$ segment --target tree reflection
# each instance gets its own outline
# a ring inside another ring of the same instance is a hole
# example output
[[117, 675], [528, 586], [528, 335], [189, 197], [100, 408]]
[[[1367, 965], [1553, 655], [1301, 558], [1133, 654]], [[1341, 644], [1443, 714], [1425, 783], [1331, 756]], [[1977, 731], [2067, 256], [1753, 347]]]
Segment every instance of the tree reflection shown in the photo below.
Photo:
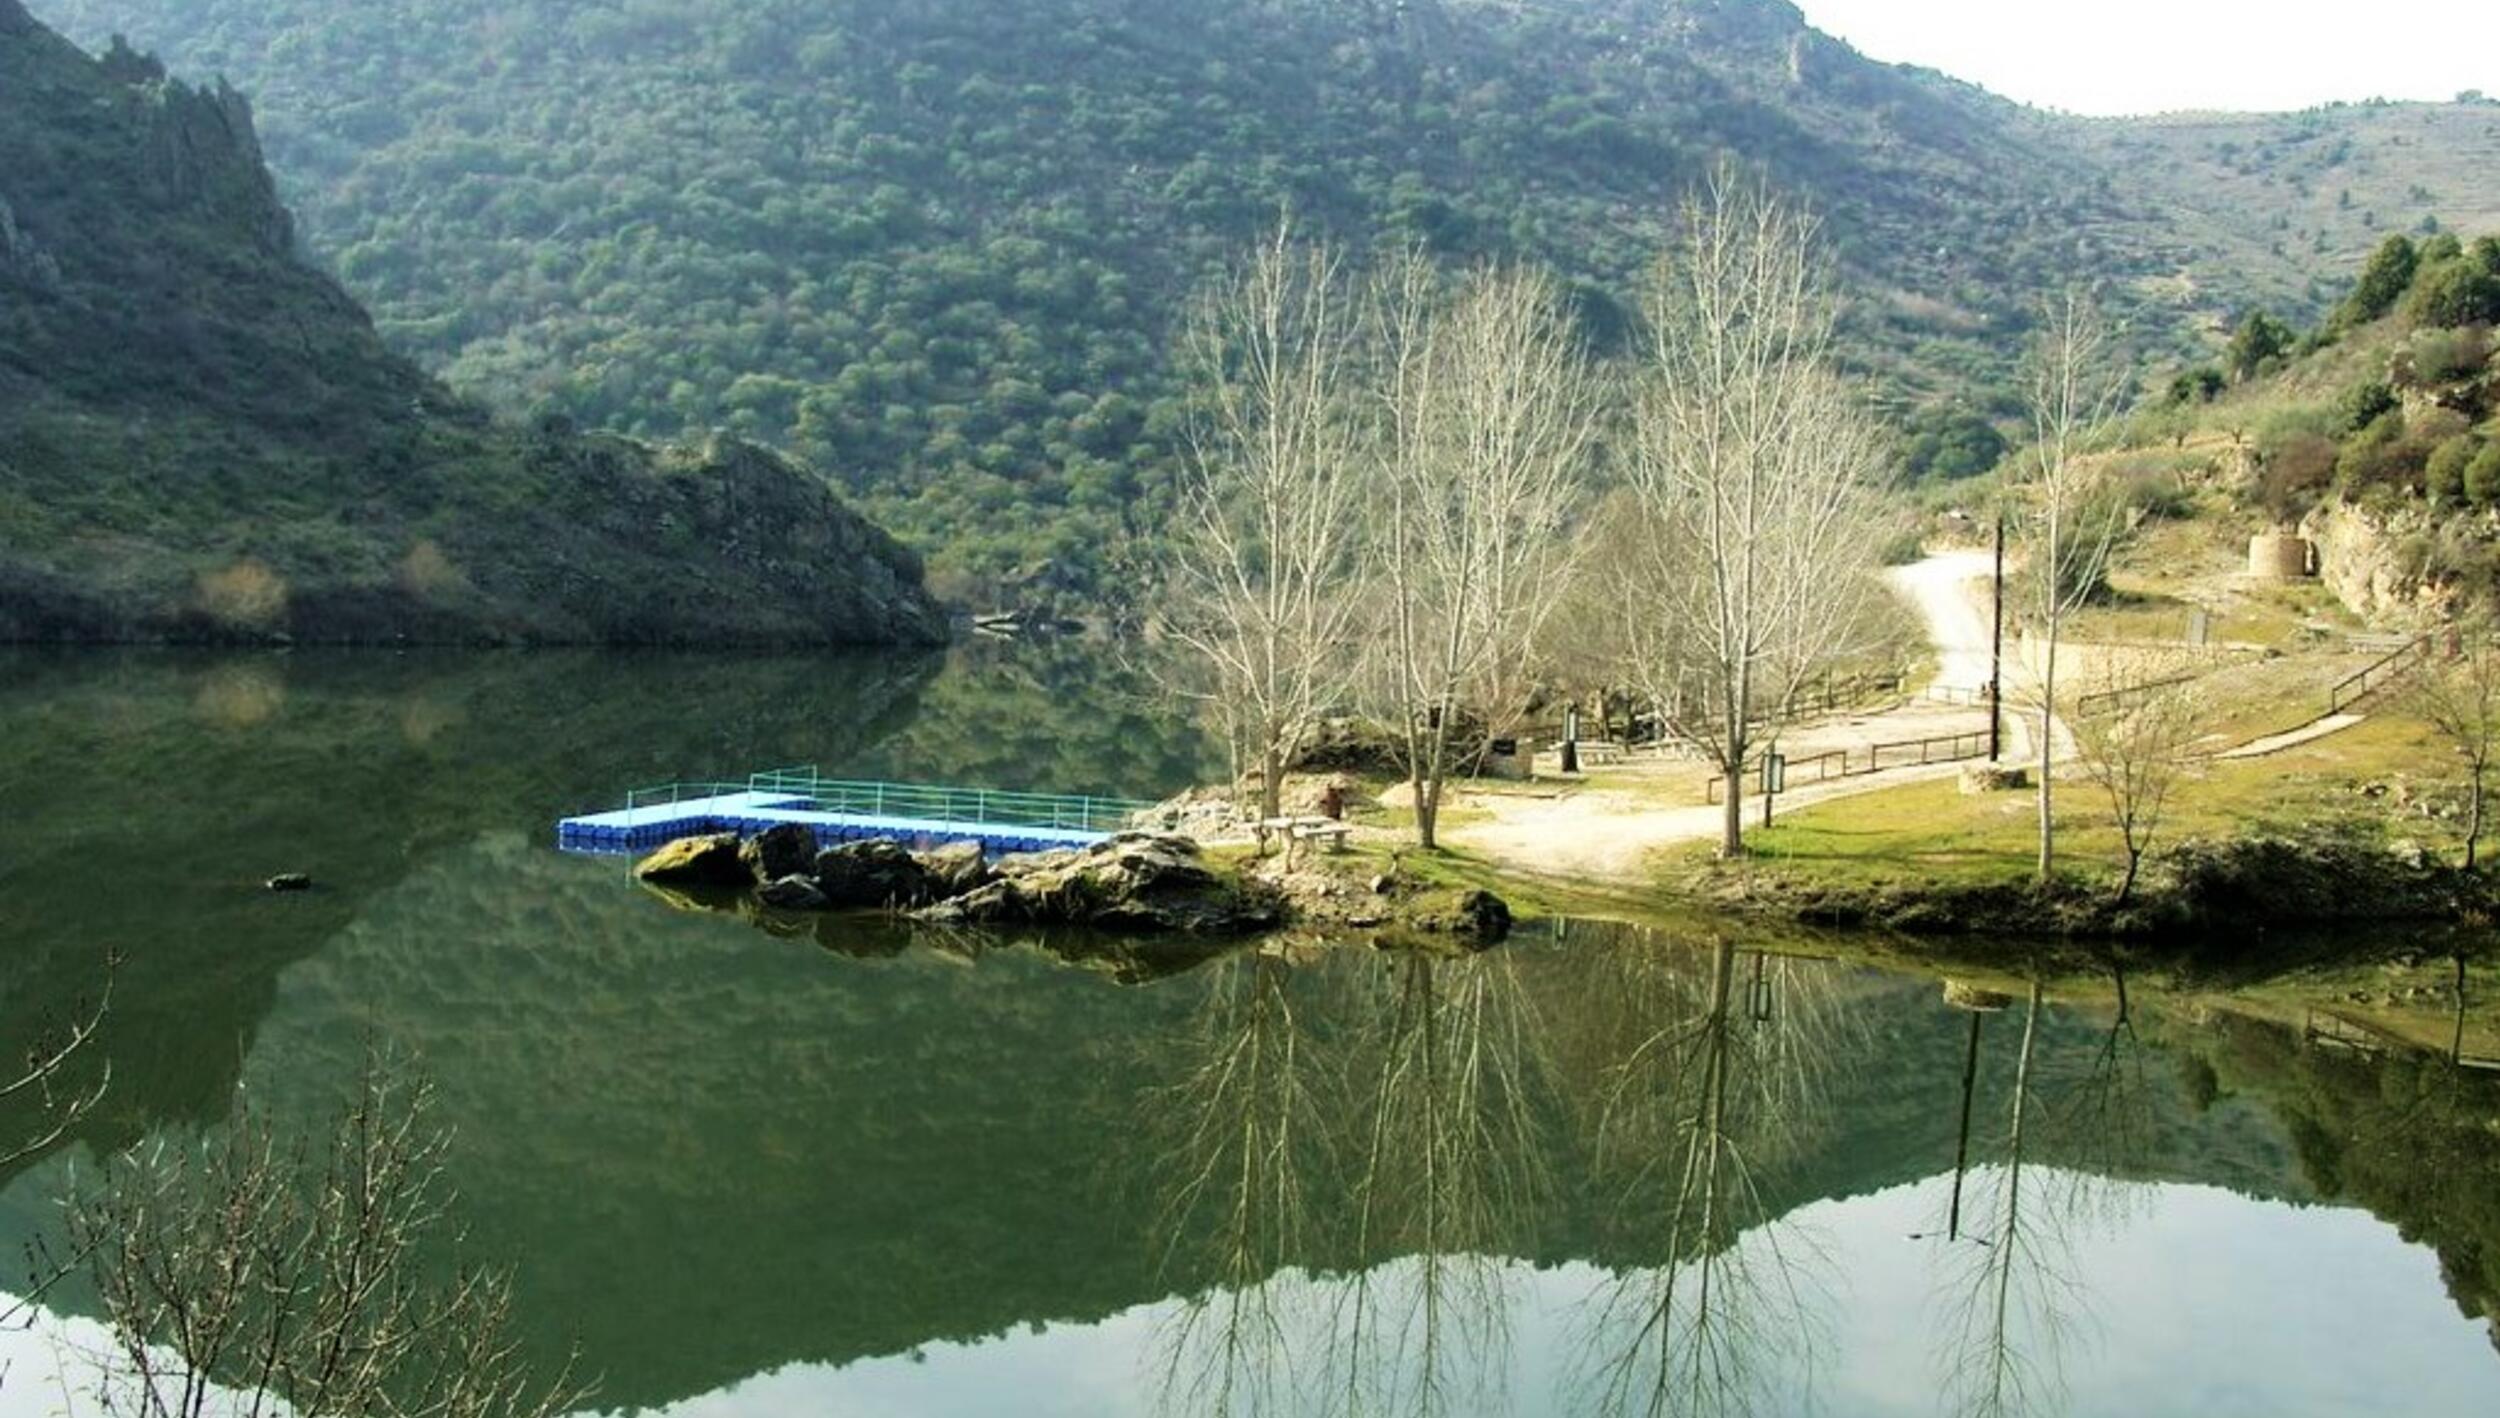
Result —
[[2113, 1225], [2128, 1218], [2146, 1192], [2134, 1179], [2142, 1175], [2152, 1155], [2154, 1106], [2145, 1049], [2136, 1030], [2124, 966], [2111, 965], [2116, 1007], [2081, 1076], [2070, 1086], [2055, 1119], [2058, 1148], [2071, 1164], [2059, 1177], [2074, 1215]]
[[1295, 1399], [1293, 1364], [1300, 1287], [1274, 1280], [1287, 1267], [1306, 1260], [1313, 1244], [1313, 1185], [1328, 1154], [1329, 1091], [1292, 986], [1297, 967], [1274, 944], [1201, 972], [1207, 991], [1179, 1056], [1185, 1064], [1175, 1084], [1150, 1096], [1147, 1117], [1166, 1125], [1157, 1174], [1170, 1185], [1161, 1212], [1165, 1270], [1189, 1292], [1160, 1337], [1159, 1379], [1164, 1407], [1175, 1412], [1223, 1414], [1279, 1411]]
[[1507, 1254], [1517, 1253], [1554, 1193], [1548, 1145], [1538, 1118], [1552, 1070], [1536, 1011], [1521, 987], [1514, 955], [1499, 951], [1451, 959], [1413, 950], [1388, 963], [1389, 988], [1355, 1040], [1348, 1095], [1362, 1127], [1353, 1172], [1353, 1247], [1361, 1269], [1340, 1292], [1332, 1335], [1329, 1411], [1350, 1414], [1436, 1414], [1474, 1406], [1509, 1368]]
[[[1339, 954], [1304, 969], [1274, 948], [1211, 967], [1177, 1081], [1150, 1101], [1168, 1140], [1159, 1152], [1167, 1271], [1188, 1293], [1158, 1337], [1158, 1377], [1164, 1410], [1197, 1414], [1296, 1412], [1423, 1415], [1473, 1409], [1508, 1371], [1509, 1257], [1533, 1249], [1532, 1227], [1554, 1202], [1545, 1125], [1550, 1072], [1535, 1011], [1510, 955]], [[1343, 1269], [1343, 1279], [1311, 1279], [1321, 1269]]]
[[2028, 1153], [2035, 1140], [2037, 1110], [2035, 1063], [2044, 990], [2037, 978], [2029, 986], [2013, 1071], [2000, 1159], [1983, 1173], [1977, 1208], [1957, 1235], [1968, 1242], [1950, 1249], [1947, 1282], [1951, 1292], [1945, 1335], [1946, 1394], [1952, 1412], [1975, 1415], [2015, 1414], [2053, 1408], [2062, 1389], [2062, 1346], [2066, 1323], [2076, 1299], [2064, 1208], [2030, 1175]]
[[1779, 1224], [1764, 1185], [1782, 1161], [1808, 1136], [1825, 1092], [1821, 1075], [1847, 1022], [1825, 972], [1800, 970], [1795, 962], [1740, 954], [1722, 939], [1707, 953], [1624, 949], [1622, 977], [1607, 982], [1601, 999], [1612, 1002], [1615, 1052], [1601, 1068], [1593, 1100], [1594, 1170], [1604, 1199], [1624, 1221], [1648, 1265], [1619, 1272], [1593, 1302], [1591, 1404], [1607, 1414], [1731, 1413], [1753, 1411], [1771, 1399], [1773, 1375], [1760, 1366], [1768, 1353], [1793, 1361], [1813, 1347], [1813, 1248]]

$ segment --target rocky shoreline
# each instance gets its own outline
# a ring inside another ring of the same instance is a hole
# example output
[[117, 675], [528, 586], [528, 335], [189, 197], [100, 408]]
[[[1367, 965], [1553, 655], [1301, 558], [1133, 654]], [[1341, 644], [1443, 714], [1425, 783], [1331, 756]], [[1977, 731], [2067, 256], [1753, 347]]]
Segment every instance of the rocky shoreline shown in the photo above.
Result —
[[1111, 934], [1236, 938], [1295, 926], [1369, 935], [1380, 945], [1435, 940], [1474, 948], [1499, 942], [1511, 928], [1511, 911], [1501, 898], [1488, 891], [1436, 886], [1389, 871], [1360, 880], [1307, 865], [1298, 870], [1255, 858], [1240, 864], [1217, 858], [1189, 837], [1126, 832], [1082, 849], [989, 856], [974, 842], [920, 849], [886, 838], [821, 846], [806, 826], [786, 823], [749, 838], [730, 832], [679, 839], [646, 856], [635, 868], [636, 878], [655, 887], [723, 895], [781, 913], [881, 912], [941, 928], [1077, 927]]
[[2150, 857], [2136, 891], [2122, 904], [2104, 884], [2063, 877], [2048, 882], [1956, 883], [1907, 878], [1892, 882], [1831, 884], [1779, 866], [1717, 873], [1694, 883], [1694, 897], [1710, 908], [1828, 928], [1868, 928], [1912, 936], [2002, 936], [2189, 946], [2199, 955], [2226, 956], [2257, 933], [2319, 931], [2366, 926], [2455, 926], [2488, 922], [2500, 907], [2485, 877], [2438, 860], [2414, 843], [2385, 844], [2343, 837], [2266, 835], [2183, 841]]

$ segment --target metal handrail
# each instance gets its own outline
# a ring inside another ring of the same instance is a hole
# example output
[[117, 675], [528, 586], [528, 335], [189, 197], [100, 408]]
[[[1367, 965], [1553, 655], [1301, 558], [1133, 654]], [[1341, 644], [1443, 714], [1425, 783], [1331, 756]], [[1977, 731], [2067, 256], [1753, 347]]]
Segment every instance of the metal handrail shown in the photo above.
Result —
[[2081, 695], [2076, 701], [2074, 712], [2077, 717], [2091, 717], [2107, 709], [2121, 708], [2130, 696], [2151, 694], [2160, 690], [2188, 683], [2198, 678], [2197, 674], [2187, 673]]
[[[1786, 770], [1789, 782], [1796, 783], [1803, 768], [1810, 764], [1816, 772], [1812, 782], [1823, 782], [1835, 777], [1869, 776], [1884, 771], [1883, 755], [1889, 751], [1918, 750], [1917, 765], [1955, 762], [1985, 756], [1989, 737], [1985, 730], [1879, 743], [1867, 746], [1864, 767], [1859, 766], [1852, 757], [1856, 750], [1844, 748], [1787, 760]], [[1727, 779], [1716, 774], [1705, 780], [1705, 803], [1721, 804]], [[1757, 756], [1747, 759], [1746, 772], [1759, 771], [1762, 760]], [[1838, 759], [1837, 773], [1831, 766]], [[1905, 762], [1894, 766], [1912, 766]]]
[[932, 785], [824, 778], [813, 768], [771, 770], [751, 776], [746, 791], [791, 795], [808, 800], [817, 810], [878, 816], [1089, 831], [1115, 830], [1152, 805], [1138, 800], [1090, 795], [1060, 795]]
[[786, 798], [815, 811], [873, 817], [1092, 832], [1118, 831], [1152, 804], [1130, 799], [1090, 795], [1060, 795], [823, 777], [814, 767], [800, 767], [760, 771], [742, 782], [685, 780], [633, 789], [625, 796], [627, 810], [754, 793]]
[[2426, 654], [2434, 643], [2434, 635], [2424, 633], [2378, 660], [2331, 686], [2328, 695], [2330, 714], [2340, 713], [2351, 703], [2355, 702], [2387, 683], [2384, 679], [2372, 684], [2373, 677], [2401, 661]]

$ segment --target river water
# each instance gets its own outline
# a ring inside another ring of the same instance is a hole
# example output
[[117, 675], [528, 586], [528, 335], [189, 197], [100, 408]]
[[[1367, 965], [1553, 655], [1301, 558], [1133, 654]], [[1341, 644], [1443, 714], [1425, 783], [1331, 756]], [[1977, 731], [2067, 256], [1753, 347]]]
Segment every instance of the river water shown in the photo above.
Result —
[[[213, 1134], [244, 1104], [280, 1125], [316, 1126], [378, 1045], [433, 1083], [469, 1253], [511, 1269], [524, 1342], [550, 1364], [572, 1351], [601, 1411], [683, 1414], [1576, 1414], [1689, 1413], [2500, 1414], [2500, 1076], [2371, 1036], [2336, 1043], [2257, 1003], [2108, 982], [2011, 976], [1958, 984], [1839, 960], [1848, 943], [1540, 922], [1499, 951], [1450, 959], [1286, 940], [1209, 959], [846, 924], [792, 939], [735, 916], [676, 911], [606, 861], [555, 854], [551, 822], [639, 783], [809, 762], [843, 775], [1150, 797], [1210, 772], [1205, 746], [1122, 669], [1079, 647], [968, 647], [939, 658], [794, 659], [532, 654], [0, 655], [0, 1042], [15, 1052], [112, 984], [104, 1033], [80, 1067], [111, 1070], [103, 1101], [67, 1135], [0, 1176], [0, 1240], [57, 1235], [60, 1198], [105, 1150]], [[6, 1337], [0, 1412], [57, 1412], [77, 1389], [91, 1303], [66, 1287], [32, 1332]], [[319, 890], [275, 897], [256, 884], [274, 871], [309, 871]]]

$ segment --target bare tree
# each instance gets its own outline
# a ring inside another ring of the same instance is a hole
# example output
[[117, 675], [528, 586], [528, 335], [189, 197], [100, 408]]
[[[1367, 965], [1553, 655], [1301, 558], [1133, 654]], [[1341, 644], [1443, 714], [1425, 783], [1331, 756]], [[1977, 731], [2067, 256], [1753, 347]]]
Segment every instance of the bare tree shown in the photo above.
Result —
[[1403, 741], [1420, 845], [1433, 848], [1445, 786], [1451, 774], [1518, 721], [1527, 708], [1531, 649], [1563, 596], [1573, 545], [1564, 527], [1581, 485], [1596, 429], [1596, 382], [1557, 286], [1545, 275], [1491, 268], [1473, 270], [1448, 287], [1424, 257], [1412, 252], [1389, 264], [1377, 282], [1373, 315], [1382, 358], [1380, 395], [1387, 422], [1384, 501], [1377, 544], [1384, 609], [1384, 697]]
[[31, 1106], [39, 1116], [35, 1131], [0, 1150], [0, 1167], [10, 1166], [48, 1148], [61, 1139], [100, 1102], [110, 1078], [109, 1060], [91, 1080], [75, 1076], [74, 1064], [94, 1040], [110, 1008], [110, 972], [117, 962], [108, 960], [106, 990], [96, 1004], [78, 1008], [70, 1025], [42, 1033], [26, 1048], [17, 1077], [0, 1086], [0, 1103], [13, 1108]]
[[[96, 1004], [77, 1007], [68, 1026], [43, 1030], [25, 1049], [17, 1077], [0, 1086], [0, 1113], [13, 1123], [31, 1110], [26, 1132], [0, 1148], [0, 1167], [11, 1167], [55, 1145], [96, 1108], [109, 1086], [111, 1071], [109, 1058], [88, 1078], [79, 1069], [85, 1051], [93, 1044], [110, 1007], [111, 972], [119, 962], [108, 957], [105, 991]], [[35, 1272], [19, 1298], [0, 1308], [0, 1330], [25, 1325], [51, 1289], [76, 1270], [76, 1257], [53, 1257], [40, 1245], [29, 1248]]]
[[1186, 345], [1204, 413], [1193, 433], [1157, 629], [1182, 648], [1201, 677], [1192, 691], [1212, 706], [1236, 749], [1256, 764], [1263, 815], [1279, 812], [1282, 777], [1311, 726], [1344, 697], [1348, 684], [1364, 479], [1356, 379], [1357, 314], [1335, 256], [1323, 248], [1297, 246], [1284, 228], [1199, 304]]
[[2115, 689], [2122, 701], [2099, 713], [2075, 716], [2072, 728], [2081, 768], [2105, 795], [2112, 823], [2120, 832], [2127, 861], [2117, 900], [2122, 906], [2131, 900], [2145, 853], [2165, 818], [2173, 789], [2200, 761], [2198, 747], [2210, 719], [2203, 688], [2192, 682], [2153, 685], [2138, 695]]
[[1647, 555], [1626, 570], [1627, 601], [1646, 624], [1637, 637], [1638, 675], [1659, 705], [1699, 702], [1716, 766], [1730, 780], [1720, 850], [1729, 858], [1744, 851], [1740, 781], [1756, 743], [1774, 738], [1798, 683], [1850, 646], [1872, 597], [1860, 592], [1875, 557], [1862, 515], [1885, 466], [1887, 439], [1829, 362], [1834, 303], [1813, 255], [1817, 224], [1761, 187], [1724, 170], [1686, 202], [1679, 245], [1659, 267], [1652, 298], [1652, 366], [1638, 402], [1630, 481], [1647, 527]]
[[437, 1285], [420, 1275], [417, 1246], [439, 1236], [449, 1199], [441, 1178], [446, 1135], [426, 1122], [426, 1089], [400, 1081], [373, 1062], [322, 1153], [309, 1158], [255, 1117], [240, 1118], [213, 1142], [167, 1143], [110, 1164], [100, 1187], [71, 1202], [70, 1240], [88, 1264], [115, 1348], [101, 1387], [107, 1410], [163, 1418], [234, 1414], [387, 1415], [391, 1418], [492, 1418], [565, 1412], [581, 1397], [564, 1379], [535, 1385], [510, 1330], [510, 1292], [500, 1276], [468, 1269]]
[[2484, 825], [2487, 779], [2496, 751], [2500, 749], [2500, 652], [2485, 627], [2479, 627], [2461, 640], [2459, 654], [2448, 664], [2434, 666], [2422, 676], [2414, 695], [2419, 712], [2459, 755], [2467, 767], [2469, 792], [2464, 865], [2470, 871], [2477, 865], [2479, 839]]
[[2120, 523], [2121, 507], [2101, 492], [2098, 468], [2086, 455], [2112, 423], [2122, 382], [2108, 365], [2107, 332], [2097, 312], [2083, 296], [2071, 290], [2047, 308], [2028, 357], [2028, 401], [2035, 439], [2018, 464], [2017, 503], [2028, 519], [2035, 622], [2042, 646], [2035, 673], [2038, 831], [2037, 877], [2046, 882], [2054, 865], [2054, 781], [2058, 656], [2067, 619], [2092, 593], [2104, 576]]

